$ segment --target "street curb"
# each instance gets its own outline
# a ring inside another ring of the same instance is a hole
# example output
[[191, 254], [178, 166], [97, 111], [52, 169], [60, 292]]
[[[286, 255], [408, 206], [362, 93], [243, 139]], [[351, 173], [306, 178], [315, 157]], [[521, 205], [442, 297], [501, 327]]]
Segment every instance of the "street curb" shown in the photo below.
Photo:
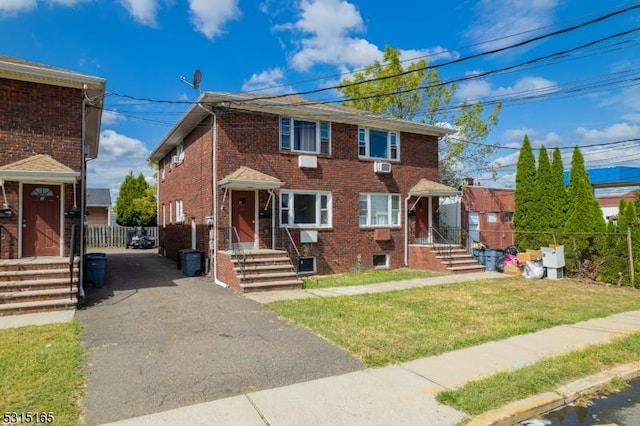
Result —
[[599, 392], [603, 389], [615, 378], [627, 381], [640, 377], [640, 362], [636, 362], [619, 366], [569, 383], [558, 388], [556, 392], [548, 392], [510, 403], [500, 408], [486, 412], [472, 419], [466, 426], [508, 426], [531, 418], [546, 412], [556, 409], [573, 402], [582, 396]]

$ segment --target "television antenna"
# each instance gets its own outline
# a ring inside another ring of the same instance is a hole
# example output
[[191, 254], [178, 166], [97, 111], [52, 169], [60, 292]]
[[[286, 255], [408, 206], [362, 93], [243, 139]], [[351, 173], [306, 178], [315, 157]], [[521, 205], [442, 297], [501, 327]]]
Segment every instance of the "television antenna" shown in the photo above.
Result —
[[180, 81], [199, 91], [201, 94], [201, 79], [202, 77], [200, 69], [196, 69], [193, 74], [191, 82], [187, 81], [187, 79], [183, 76], [180, 77]]

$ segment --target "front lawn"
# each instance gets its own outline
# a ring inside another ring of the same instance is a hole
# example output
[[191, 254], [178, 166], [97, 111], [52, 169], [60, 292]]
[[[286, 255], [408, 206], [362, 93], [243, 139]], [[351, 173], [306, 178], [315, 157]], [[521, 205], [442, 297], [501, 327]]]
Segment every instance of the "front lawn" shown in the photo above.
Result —
[[403, 362], [526, 333], [562, 324], [569, 324], [620, 312], [640, 309], [640, 293], [634, 289], [583, 283], [568, 279], [560, 280], [529, 280], [522, 278], [503, 278], [494, 280], [486, 280], [356, 296], [333, 297], [276, 302], [266, 305], [283, 316], [308, 328], [347, 350], [370, 367], [374, 367]]
[[385, 282], [407, 280], [417, 278], [427, 278], [444, 275], [440, 273], [404, 268], [403, 269], [385, 270], [367, 270], [360, 272], [354, 272], [336, 275], [316, 276], [302, 278], [304, 289], [354, 286], [381, 283]]
[[[33, 419], [28, 423], [46, 423], [58, 425], [79, 425], [81, 415], [84, 380], [83, 359], [85, 352], [78, 338], [81, 328], [78, 322], [71, 323], [24, 327], [12, 329], [0, 330], [0, 405], [4, 412], [27, 413], [45, 413], [44, 417]], [[47, 416], [49, 412], [53, 415], [53, 424]]]

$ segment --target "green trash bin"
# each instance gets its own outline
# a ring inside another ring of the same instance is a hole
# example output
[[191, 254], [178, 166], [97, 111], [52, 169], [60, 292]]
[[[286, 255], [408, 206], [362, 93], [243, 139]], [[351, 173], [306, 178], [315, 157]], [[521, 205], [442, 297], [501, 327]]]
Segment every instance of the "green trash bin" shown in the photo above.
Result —
[[100, 288], [104, 287], [105, 279], [107, 258], [105, 253], [87, 253], [85, 256], [85, 269], [86, 273], [85, 278], [86, 282], [91, 283], [93, 288]]

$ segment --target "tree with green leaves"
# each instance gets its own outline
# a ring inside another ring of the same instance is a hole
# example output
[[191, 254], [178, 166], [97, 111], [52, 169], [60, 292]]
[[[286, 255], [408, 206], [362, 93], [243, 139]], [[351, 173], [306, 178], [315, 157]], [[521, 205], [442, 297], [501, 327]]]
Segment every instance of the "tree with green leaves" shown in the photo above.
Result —
[[589, 266], [594, 262], [604, 247], [605, 241], [604, 234], [606, 226], [599, 204], [594, 194], [585, 166], [583, 157], [578, 147], [575, 147], [573, 152], [570, 173], [568, 195], [569, 211], [565, 227], [565, 248], [566, 266], [569, 271], [575, 273], [583, 271], [590, 273], [598, 268]]
[[529, 244], [533, 250], [553, 243], [552, 236], [549, 232], [550, 218], [552, 214], [552, 205], [551, 203], [552, 195], [549, 190], [552, 182], [552, 174], [551, 165], [547, 151], [544, 145], [539, 148], [538, 161], [538, 165], [535, 177], [535, 182], [532, 188], [534, 198], [538, 201], [531, 205], [530, 231], [532, 232], [529, 238]]
[[640, 279], [640, 225], [637, 212], [636, 207], [634, 202], [627, 202], [624, 198], [620, 198], [617, 221], [610, 221], [607, 225], [607, 235], [606, 248], [604, 252], [604, 260], [598, 279], [603, 282], [627, 285], [631, 285], [631, 276], [629, 266], [629, 252], [628, 235], [631, 234], [632, 248], [631, 252], [633, 260], [634, 270], [634, 283], [637, 287]]
[[136, 178], [131, 171], [125, 178], [120, 187], [118, 198], [115, 203], [114, 210], [116, 214], [116, 224], [123, 226], [155, 226], [157, 219], [157, 202], [155, 196], [155, 186], [150, 186], [141, 172]]
[[487, 113], [483, 102], [453, 104], [454, 95], [458, 87], [455, 83], [442, 82], [436, 69], [428, 66], [427, 59], [421, 59], [405, 66], [400, 59], [400, 50], [387, 46], [381, 60], [376, 60], [364, 69], [343, 80], [337, 88], [347, 98], [342, 105], [365, 111], [433, 124], [449, 123], [459, 131], [455, 136], [442, 138], [439, 149], [440, 181], [457, 187], [463, 178], [475, 171], [491, 169], [496, 174], [496, 166], [490, 165], [489, 156], [495, 152], [495, 145], [483, 144], [491, 130], [497, 123], [501, 107], [500, 103], [495, 104], [492, 110]]
[[515, 244], [520, 250], [525, 249], [537, 249], [536, 243], [533, 239], [534, 235], [535, 224], [534, 224], [537, 199], [535, 190], [536, 178], [536, 168], [535, 159], [529, 138], [525, 134], [518, 158], [515, 182], [515, 208], [513, 220], [515, 228]]
[[547, 189], [549, 198], [548, 199], [551, 213], [548, 219], [548, 230], [551, 234], [554, 245], [561, 238], [567, 218], [567, 190], [564, 181], [564, 168], [560, 150], [557, 146], [553, 152], [551, 166], [550, 182]]

